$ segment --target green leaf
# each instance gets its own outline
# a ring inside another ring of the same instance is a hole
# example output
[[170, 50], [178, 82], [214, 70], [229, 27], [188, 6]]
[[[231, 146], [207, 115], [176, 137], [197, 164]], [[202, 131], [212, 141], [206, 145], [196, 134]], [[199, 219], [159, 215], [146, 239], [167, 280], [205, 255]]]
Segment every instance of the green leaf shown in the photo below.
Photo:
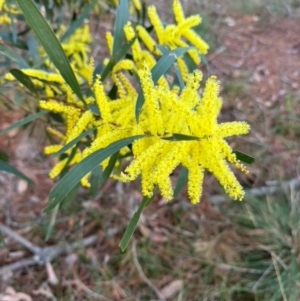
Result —
[[86, 6], [80, 16], [73, 22], [72, 23], [68, 29], [63, 35], [60, 39], [61, 43], [62, 42], [66, 40], [73, 34], [75, 30], [81, 26], [84, 21], [88, 16], [90, 12], [98, 1], [99, 0], [93, 0]]
[[200, 138], [195, 136], [186, 135], [177, 133], [174, 133], [173, 135], [169, 137], [163, 138], [164, 140], [175, 141], [185, 141], [196, 140], [200, 140]]
[[144, 197], [137, 210], [134, 214], [128, 225], [122, 238], [120, 242], [119, 246], [123, 252], [124, 252], [132, 236], [139, 219], [142, 211], [146, 206], [148, 203], [149, 205], [149, 197]]
[[129, 15], [129, 11], [128, 0], [120, 0], [117, 8], [116, 13], [114, 24], [114, 28], [113, 32], [114, 38], [112, 56], [115, 57], [115, 56], [121, 47], [122, 44], [124, 39], [124, 33], [123, 28], [127, 22], [128, 20]]
[[89, 195], [94, 196], [95, 196], [98, 190], [98, 188], [102, 174], [103, 172], [101, 167], [100, 166], [96, 166], [92, 171], [91, 173], [90, 182], [91, 187], [90, 185]]
[[35, 120], [48, 113], [50, 111], [44, 110], [43, 110], [39, 112], [28, 116], [21, 120], [13, 124], [7, 128], [1, 131], [0, 132], [0, 136], [7, 133], [9, 131], [24, 125]]
[[119, 156], [119, 152], [117, 152], [111, 156], [109, 160], [109, 162], [107, 166], [103, 171], [102, 175], [101, 176], [100, 183], [98, 184], [103, 184], [110, 176], [115, 166]]
[[255, 160], [254, 158], [248, 155], [238, 151], [234, 151], [233, 153], [235, 154], [237, 159], [247, 164], [252, 164]]
[[21, 57], [17, 54], [11, 49], [6, 48], [5, 46], [0, 44], [0, 53], [1, 53], [12, 61], [16, 63], [20, 68], [30, 68], [30, 67], [26, 61]]
[[126, 54], [136, 39], [136, 38], [133, 39], [125, 43], [118, 51], [115, 55], [116, 56], [112, 56], [112, 57], [104, 69], [101, 75], [101, 81], [103, 82], [111, 71], [117, 62], [119, 62]]
[[[188, 51], [192, 49], [192, 47], [186, 47], [184, 48], [178, 48], [174, 50], [166, 52], [163, 55], [158, 61], [151, 71], [152, 77], [154, 84], [158, 81], [161, 76], [166, 72], [175, 61], [176, 59]], [[135, 112], [135, 117], [138, 122], [138, 120], [144, 101], [144, 97], [142, 89], [141, 90], [136, 101]]]
[[33, 93], [37, 95], [37, 93], [36, 89], [29, 76], [20, 70], [16, 69], [11, 69], [10, 72], [18, 81], [26, 87]]
[[77, 96], [84, 102], [84, 101], [79, 85], [72, 69], [64, 51], [60, 43], [52, 30], [39, 11], [35, 5], [31, 0], [16, 0], [27, 21], [30, 26], [51, 60], [55, 66], [59, 71], [66, 82], [72, 89]]
[[[175, 62], [173, 66], [176, 74], [176, 76], [175, 80], [177, 79], [179, 86], [181, 90], [184, 88], [184, 83], [182, 77], [182, 76], [178, 67], [176, 63]], [[155, 47], [163, 54], [167, 53], [169, 50], [165, 47], [167, 46], [161, 45], [156, 45]], [[174, 82], [173, 83], [174, 85]]]
[[3, 161], [0, 160], [0, 171], [3, 171], [14, 174], [16, 176], [26, 181], [31, 185], [34, 185], [33, 181], [27, 177], [22, 173], [20, 172], [16, 169], [11, 166]]
[[57, 152], [52, 155], [55, 157], [59, 156], [65, 152], [70, 148], [77, 143], [83, 138], [92, 132], [95, 128], [92, 128], [82, 133], [78, 136], [69, 142]]
[[67, 173], [55, 186], [50, 193], [48, 199], [50, 203], [44, 211], [46, 212], [52, 209], [63, 200], [74, 187], [79, 183], [82, 178], [100, 164], [101, 162], [115, 153], [125, 146], [131, 143], [135, 140], [143, 137], [142, 135], [138, 135], [127, 138], [125, 138], [111, 144], [107, 147], [103, 149], [98, 150], [87, 157], [80, 162]]
[[188, 177], [188, 171], [186, 167], [182, 166], [180, 172], [178, 176], [177, 182], [174, 191], [174, 197], [178, 195], [178, 194], [185, 185], [186, 185]]
[[[60, 206], [58, 204], [51, 213], [50, 220], [49, 224], [48, 224], [45, 238], [46, 242], [50, 237], [53, 231], [55, 224], [58, 211], [58, 210]], [[63, 205], [72, 200], [73, 200], [77, 192], [79, 185], [76, 185], [63, 200], [62, 199], [61, 205]]]

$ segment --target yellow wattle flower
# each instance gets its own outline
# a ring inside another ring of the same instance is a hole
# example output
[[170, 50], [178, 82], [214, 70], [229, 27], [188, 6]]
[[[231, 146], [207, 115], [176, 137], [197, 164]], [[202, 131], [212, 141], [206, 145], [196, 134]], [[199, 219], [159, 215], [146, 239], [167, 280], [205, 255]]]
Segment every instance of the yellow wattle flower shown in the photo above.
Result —
[[[181, 164], [187, 168], [189, 173], [187, 186], [190, 200], [193, 204], [199, 202], [202, 192], [201, 186], [205, 169], [215, 176], [226, 192], [231, 198], [241, 200], [245, 192], [230, 169], [228, 163], [231, 163], [246, 173], [245, 167], [238, 160], [224, 138], [236, 135], [247, 134], [250, 128], [246, 122], [235, 122], [218, 124], [217, 119], [221, 106], [221, 101], [218, 95], [219, 91], [219, 84], [215, 76], [211, 76], [207, 81], [201, 98], [197, 92], [202, 75], [200, 71], [196, 71], [188, 76], [187, 85], [178, 97], [174, 97], [172, 90], [154, 86], [149, 69], [146, 65], [144, 70], [139, 72], [140, 80], [145, 99], [140, 119], [140, 130], [151, 135], [133, 143], [133, 151], [134, 159], [119, 178], [124, 181], [131, 181], [141, 175], [142, 191], [144, 195], [151, 196], [153, 188], [156, 184], [165, 198], [169, 200], [173, 197], [169, 176], [176, 167]], [[183, 141], [169, 141], [164, 139], [164, 135], [171, 135], [177, 133], [198, 137], [198, 140]], [[162, 124], [157, 128], [158, 123], [159, 117]], [[153, 99], [159, 102], [157, 104], [153, 103]], [[162, 107], [167, 107], [167, 110]]]

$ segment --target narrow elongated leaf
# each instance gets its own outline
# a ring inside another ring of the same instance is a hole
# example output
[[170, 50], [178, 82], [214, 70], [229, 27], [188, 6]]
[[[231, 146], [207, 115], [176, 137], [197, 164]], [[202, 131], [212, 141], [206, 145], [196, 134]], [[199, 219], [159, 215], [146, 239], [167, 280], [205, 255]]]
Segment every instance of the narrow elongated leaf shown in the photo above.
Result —
[[[47, 227], [45, 239], [46, 241], [49, 240], [50, 237], [53, 231], [56, 221], [57, 214], [60, 207], [58, 204], [51, 213], [50, 219], [49, 223]], [[79, 185], [76, 185], [68, 195], [62, 200], [61, 205], [62, 206], [69, 202], [73, 200], [77, 192]]]
[[121, 47], [122, 44], [124, 39], [124, 33], [123, 28], [125, 24], [126, 24], [128, 20], [129, 12], [128, 0], [120, 0], [117, 8], [116, 13], [114, 24], [114, 31], [113, 29], [114, 36], [113, 49], [112, 54], [114, 58], [115, 56]]
[[[188, 51], [192, 49], [192, 47], [186, 47], [184, 48], [178, 48], [174, 50], [166, 52], [163, 55], [158, 61], [151, 71], [152, 77], [154, 84], [158, 81], [161, 76], [166, 72], [175, 61], [176, 59]], [[138, 122], [138, 120], [144, 101], [144, 97], [142, 89], [141, 90], [136, 101], [135, 112], [135, 117]]]
[[200, 140], [200, 138], [195, 136], [186, 135], [184, 134], [175, 133], [171, 136], [166, 138], [162, 138], [165, 140], [174, 141], [185, 141], [196, 140]]
[[11, 69], [10, 72], [18, 81], [26, 87], [33, 93], [37, 95], [37, 93], [36, 89], [29, 76], [20, 70], [16, 69]]
[[101, 75], [101, 80], [104, 81], [115, 65], [118, 62], [123, 58], [131, 47], [134, 42], [136, 38], [133, 39], [125, 43], [118, 51], [110, 60], [104, 69]]
[[109, 161], [109, 163], [107, 167], [104, 170], [101, 176], [99, 183], [100, 184], [104, 183], [110, 176], [112, 172], [114, 167], [115, 167], [116, 162], [119, 156], [119, 152], [116, 152], [116, 153], [112, 155]]
[[248, 155], [238, 151], [234, 151], [235, 154], [237, 159], [247, 164], [252, 164], [255, 160], [254, 158]]
[[50, 111], [44, 110], [43, 110], [39, 112], [28, 116], [21, 120], [13, 124], [7, 128], [1, 131], [0, 132], [0, 136], [7, 133], [9, 131], [24, 125], [35, 120], [48, 113]]
[[26, 181], [31, 185], [34, 185], [33, 181], [27, 177], [22, 173], [20, 172], [16, 169], [3, 161], [0, 160], [0, 171], [4, 171], [13, 174], [18, 177]]
[[[184, 83], [179, 69], [176, 63], [175, 62], [173, 66], [176, 74], [176, 76], [175, 80], [177, 79], [179, 86], [181, 90], [184, 88]], [[167, 53], [169, 50], [165, 47], [167, 46], [161, 45], [156, 45], [155, 48], [156, 48], [163, 54]], [[174, 85], [174, 82], [173, 83]]]
[[178, 194], [185, 185], [186, 185], [188, 177], [188, 169], [183, 166], [182, 165], [180, 172], [178, 176], [177, 182], [174, 191], [174, 197], [178, 195]]
[[103, 173], [102, 168], [100, 166], [96, 166], [92, 171], [91, 173], [90, 182], [91, 187], [90, 185], [89, 195], [94, 196], [95, 196], [98, 190], [99, 185], [102, 173]]
[[35, 5], [31, 0], [16, 0], [27, 21], [30, 26], [51, 60], [55, 66], [59, 71], [66, 82], [72, 89], [77, 96], [84, 102], [84, 101], [79, 85], [72, 69], [64, 51], [56, 36]]
[[144, 197], [137, 210], [134, 214], [127, 227], [119, 245], [119, 246], [123, 252], [124, 252], [132, 236], [139, 219], [142, 211], [146, 206], [149, 202], [150, 197]]
[[181, 56], [188, 51], [194, 48], [190, 47], [186, 47], [184, 48], [178, 48], [174, 50], [165, 53], [159, 60], [155, 66], [151, 70], [153, 82], [156, 83], [161, 76], [166, 72], [175, 61], [177, 58]]
[[24, 59], [14, 52], [13, 51], [12, 49], [7, 48], [3, 45], [0, 44], [0, 53], [1, 53], [12, 61], [16, 63], [17, 64], [19, 68], [29, 68], [29, 66], [27, 62]]
[[55, 186], [50, 193], [48, 198], [50, 202], [48, 206], [45, 210], [45, 212], [49, 211], [62, 201], [84, 176], [90, 172], [104, 160], [112, 155], [118, 151], [123, 147], [131, 143], [135, 140], [143, 137], [142, 135], [138, 135], [127, 138], [125, 138], [111, 144], [107, 147], [99, 150], [93, 153], [89, 156], [84, 159], [80, 162], [67, 173]]
[[82, 133], [78, 136], [72, 140], [63, 147], [57, 152], [52, 155], [55, 157], [60, 156], [62, 154], [77, 143], [83, 138], [93, 131], [96, 128], [92, 128]]
[[79, 28], [84, 21], [88, 16], [90, 12], [98, 1], [99, 0], [93, 0], [87, 5], [85, 7], [83, 11], [79, 17], [73, 22], [72, 23], [68, 29], [63, 35], [60, 39], [61, 43], [62, 42], [68, 39], [74, 32], [77, 28]]

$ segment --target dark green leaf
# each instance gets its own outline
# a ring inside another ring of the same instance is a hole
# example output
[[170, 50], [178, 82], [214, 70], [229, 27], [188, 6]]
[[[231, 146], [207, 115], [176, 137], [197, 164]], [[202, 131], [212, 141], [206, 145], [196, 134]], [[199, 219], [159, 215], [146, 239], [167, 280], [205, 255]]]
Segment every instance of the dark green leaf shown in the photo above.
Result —
[[0, 150], [0, 161], [2, 161], [8, 163], [9, 161], [9, 157], [8, 156], [4, 151]]
[[84, 101], [79, 85], [64, 51], [56, 36], [35, 5], [31, 0], [16, 0], [26, 19], [29, 25], [34, 32], [37, 38], [45, 50], [51, 60], [55, 66], [59, 71], [66, 82], [72, 89], [77, 96], [84, 102]]
[[118, 51], [115, 55], [116, 56], [112, 56], [112, 57], [104, 69], [101, 75], [101, 80], [104, 81], [115, 65], [118, 62], [126, 55], [129, 49], [130, 49], [136, 38], [133, 39], [125, 43]]
[[61, 43], [62, 42], [66, 40], [73, 34], [75, 30], [81, 26], [84, 21], [88, 16], [90, 12], [98, 1], [99, 0], [93, 0], [87, 5], [85, 7], [83, 11], [79, 17], [73, 22], [72, 23], [68, 29], [63, 35], [60, 39]]
[[[178, 48], [174, 50], [166, 52], [163, 55], [152, 69], [151, 71], [152, 77], [154, 84], [158, 81], [161, 76], [166, 72], [175, 61], [176, 59], [188, 51], [192, 49], [192, 47], [187, 47], [185, 48]], [[136, 102], [135, 111], [135, 115], [137, 122], [141, 111], [144, 101], [144, 97], [142, 89], [141, 89]]]
[[82, 133], [78, 136], [72, 140], [68, 143], [62, 148], [57, 152], [53, 154], [54, 157], [59, 156], [65, 152], [70, 148], [80, 141], [81, 139], [85, 137], [95, 129], [96, 128], [92, 128]]
[[184, 48], [178, 48], [174, 50], [166, 52], [159, 60], [155, 66], [151, 69], [152, 77], [152, 78], [155, 84], [159, 79], [170, 67], [175, 61], [176, 59], [188, 51], [192, 49], [192, 47], [186, 47]]
[[142, 135], [134, 136], [133, 137], [125, 138], [111, 144], [107, 147], [99, 150], [93, 153], [84, 159], [80, 162], [67, 173], [55, 186], [50, 193], [48, 198], [50, 202], [48, 206], [45, 210], [45, 212], [49, 211], [62, 201], [68, 194], [79, 182], [83, 177], [91, 171], [97, 166], [104, 160], [112, 155], [123, 147], [131, 143], [135, 140], [143, 137]]
[[165, 140], [174, 141], [185, 141], [196, 140], [200, 140], [200, 138], [195, 136], [186, 135], [182, 134], [175, 133], [171, 136], [166, 138], [162, 138]]
[[122, 44], [124, 39], [124, 33], [123, 28], [125, 24], [126, 24], [128, 20], [129, 12], [128, 0], [120, 0], [117, 8], [116, 13], [114, 24], [114, 32], [113, 30], [114, 38], [112, 55], [114, 58], [121, 47]]
[[174, 197], [178, 195], [178, 194], [185, 185], [186, 185], [188, 177], [188, 169], [183, 166], [182, 165], [180, 172], [178, 176], [177, 182], [174, 191]]
[[29, 68], [29, 66], [27, 62], [21, 57], [18, 54], [14, 53], [12, 49], [7, 48], [3, 45], [0, 44], [0, 53], [1, 53], [12, 61], [16, 63], [20, 68]]
[[27, 177], [25, 175], [3, 161], [0, 161], [0, 171], [3, 171], [14, 174], [16, 176], [26, 181], [31, 185], [34, 185], [33, 181]]
[[16, 69], [11, 69], [10, 72], [18, 81], [26, 87], [33, 93], [37, 95], [37, 93], [36, 89], [29, 76], [20, 70]]
[[7, 128], [1, 131], [0, 132], [0, 136], [7, 133], [8, 132], [13, 129], [17, 128], [26, 124], [39, 118], [44, 115], [48, 113], [50, 111], [44, 110], [43, 110], [39, 112], [28, 116], [21, 120], [13, 124]]
[[117, 160], [119, 156], [119, 152], [116, 152], [116, 153], [112, 155], [109, 161], [109, 163], [108, 165], [103, 172], [100, 179], [100, 183], [98, 184], [103, 184], [110, 176], [115, 166]]
[[124, 252], [132, 236], [139, 219], [142, 211], [146, 206], [149, 202], [149, 197], [144, 197], [138, 208], [138, 209], [134, 214], [127, 227], [119, 245], [119, 246], [123, 252]]
[[234, 151], [233, 153], [235, 154], [237, 159], [247, 164], [252, 164], [255, 160], [254, 158], [248, 155], [238, 151]]
[[[51, 213], [49, 224], [48, 223], [45, 240], [47, 241], [50, 237], [53, 231], [55, 224], [58, 211], [58, 210], [60, 206], [58, 204]], [[70, 201], [72, 201], [76, 195], [79, 185], [76, 185], [62, 201], [61, 204], [62, 206], [69, 202]]]
[[96, 166], [92, 171], [91, 173], [90, 182], [91, 187], [90, 185], [89, 195], [94, 196], [95, 196], [98, 190], [99, 185], [102, 173], [103, 173], [102, 168], [100, 166]]

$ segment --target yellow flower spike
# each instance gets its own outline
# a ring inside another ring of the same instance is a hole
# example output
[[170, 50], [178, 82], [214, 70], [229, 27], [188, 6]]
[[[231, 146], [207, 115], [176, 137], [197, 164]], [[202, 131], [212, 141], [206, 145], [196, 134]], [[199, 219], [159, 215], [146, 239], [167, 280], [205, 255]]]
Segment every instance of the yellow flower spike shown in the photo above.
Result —
[[119, 97], [122, 98], [126, 97], [127, 94], [125, 89], [123, 85], [118, 76], [118, 73], [112, 73], [111, 78], [115, 85], [116, 85]]
[[194, 15], [185, 19], [184, 21], [180, 22], [176, 28], [175, 33], [176, 38], [178, 38], [183, 35], [186, 31], [191, 29], [191, 28], [196, 26], [200, 24], [201, 22], [201, 17], [198, 15]]
[[71, 141], [80, 135], [86, 129], [87, 129], [89, 124], [92, 123], [94, 117], [92, 112], [90, 111], [85, 111], [78, 120], [73, 130], [71, 135], [68, 138], [67, 143]]
[[105, 37], [107, 45], [110, 55], [112, 55], [113, 43], [113, 37], [111, 33], [112, 32], [106, 32]]
[[184, 21], [185, 19], [185, 17], [183, 9], [181, 4], [179, 0], [174, 0], [173, 3], [172, 7], [174, 15], [174, 16], [176, 23], [179, 23]]
[[194, 63], [195, 65], [199, 65], [201, 61], [201, 59], [196, 49], [192, 49], [187, 52], [190, 57]]
[[134, 6], [137, 11], [141, 11], [142, 8], [140, 0], [132, 0]]
[[49, 98], [50, 98], [54, 97], [55, 93], [54, 92], [51, 88], [50, 86], [46, 85], [44, 89], [45, 93], [45, 95]]
[[56, 178], [62, 171], [64, 167], [67, 162], [68, 159], [63, 159], [65, 160], [60, 161], [50, 170], [49, 174], [49, 178], [52, 179]]
[[158, 99], [157, 91], [154, 85], [152, 78], [151, 73], [148, 67], [145, 67], [144, 70], [138, 70], [138, 74], [140, 78], [141, 87], [143, 91], [145, 102], [142, 109], [141, 118], [143, 118], [143, 116], [146, 112], [145, 120], [146, 119], [147, 130], [154, 135], [162, 135], [164, 131], [163, 128], [163, 123], [159, 104]]
[[126, 138], [130, 136], [130, 129], [123, 129], [119, 130], [117, 129], [114, 131], [112, 131], [104, 133], [93, 141], [90, 146], [83, 151], [83, 158], [84, 158], [96, 151], [102, 148], [104, 148], [116, 141]]
[[[141, 49], [139, 41], [136, 39], [133, 43], [131, 47], [133, 58], [135, 63], [137, 63], [141, 61], [141, 53], [142, 49]], [[128, 41], [132, 40], [136, 35], [134, 30], [130, 21], [128, 21], [124, 27], [125, 28], [123, 28], [126, 39]]]
[[92, 58], [91, 57], [90, 62], [87, 69], [87, 73], [88, 77], [87, 80], [89, 85], [92, 86], [93, 82], [93, 78], [94, 66], [94, 59]]
[[187, 66], [183, 58], [181, 57], [180, 57], [176, 60], [181, 76], [183, 81], [186, 82], [188, 77], [189, 71]]
[[197, 109], [198, 114], [201, 116], [206, 116], [206, 117], [202, 122], [206, 123], [206, 128], [211, 128], [213, 123], [216, 123], [217, 116], [221, 108], [221, 100], [218, 96], [219, 90], [219, 84], [215, 76], [211, 76], [207, 81], [205, 86], [201, 100], [199, 105]]
[[156, 10], [155, 6], [149, 6], [147, 12], [150, 22], [153, 26], [158, 40], [158, 44], [163, 44], [164, 38], [164, 27], [156, 11]]
[[203, 40], [192, 30], [188, 30], [182, 33], [183, 37], [185, 37], [190, 43], [196, 47], [201, 54], [206, 54], [208, 50], [209, 47], [207, 43]]
[[217, 132], [220, 137], [224, 138], [233, 136], [240, 135], [248, 134], [250, 130], [250, 126], [245, 122], [241, 122], [235, 121], [236, 122], [232, 122], [222, 123], [218, 125], [218, 129]]
[[90, 188], [91, 185], [90, 185], [89, 181], [90, 173], [89, 173], [83, 177], [80, 182], [82, 186], [86, 188]]
[[80, 116], [80, 111], [77, 109], [71, 106], [67, 106], [68, 110], [64, 113], [63, 117], [65, 121], [65, 135], [67, 141], [68, 139], [68, 138], [72, 133], [75, 125]]
[[119, 80], [122, 84], [126, 92], [126, 95], [129, 97], [133, 98], [137, 96], [137, 94], [134, 88], [130, 82], [127, 78], [126, 76], [121, 73], [118, 73], [117, 75]]
[[119, 61], [114, 67], [112, 73], [114, 73], [118, 72], [122, 70], [134, 70], [134, 65], [133, 61], [128, 59], [126, 59]]
[[185, 166], [188, 170], [188, 171], [187, 191], [189, 199], [192, 204], [196, 204], [199, 203], [202, 195], [202, 190], [203, 190], [202, 186], [204, 177], [204, 168], [193, 162], [190, 157], [186, 157], [183, 162], [183, 166]]
[[67, 110], [66, 105], [65, 105], [54, 100], [52, 100], [46, 101], [42, 100], [40, 101], [39, 102], [39, 107], [43, 109], [51, 111], [55, 113], [63, 113]]
[[111, 118], [111, 114], [108, 103], [108, 99], [105, 92], [99, 75], [96, 75], [96, 77], [95, 81], [93, 85], [93, 90], [95, 98], [95, 101], [99, 110], [102, 119], [106, 122], [110, 122]]
[[65, 140], [65, 136], [59, 131], [49, 126], [47, 128], [47, 132], [52, 135], [58, 138], [63, 141]]
[[47, 155], [55, 153], [59, 151], [63, 146], [61, 145], [52, 145], [44, 147], [44, 150], [43, 151], [45, 155]]
[[162, 54], [161, 53], [155, 46], [156, 46], [156, 42], [154, 40], [143, 26], [138, 25], [136, 28], [136, 30], [137, 34], [142, 41], [150, 52], [154, 53], [158, 55]]
[[194, 70], [193, 73], [189, 74], [188, 78], [187, 79], [186, 85], [182, 91], [180, 98], [184, 103], [184, 106], [190, 110], [192, 110], [197, 104], [199, 100], [199, 96], [197, 92], [199, 88], [203, 75], [201, 71], [199, 70]]
[[[135, 158], [125, 170], [126, 171], [120, 175], [122, 181], [127, 182], [131, 181], [135, 179], [141, 174], [143, 166], [146, 167], [153, 167], [157, 156], [163, 149], [165, 145], [164, 143], [165, 142], [160, 140], [147, 148], [140, 155]], [[148, 178], [144, 177], [144, 187], [153, 186], [153, 184], [151, 184], [149, 180], [150, 180], [151, 174], [147, 174]], [[144, 139], [150, 139], [148, 138], [141, 138]]]

